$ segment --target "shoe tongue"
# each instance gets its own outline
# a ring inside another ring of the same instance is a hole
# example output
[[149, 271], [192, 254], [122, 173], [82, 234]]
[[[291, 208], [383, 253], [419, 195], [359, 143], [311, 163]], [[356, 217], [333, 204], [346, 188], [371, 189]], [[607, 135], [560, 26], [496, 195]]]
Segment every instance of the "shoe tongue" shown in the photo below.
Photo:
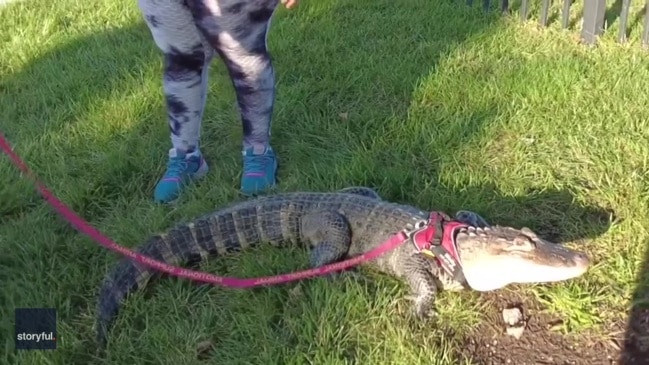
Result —
[[247, 152], [252, 152], [253, 155], [261, 155], [265, 153], [266, 151], [266, 146], [262, 145], [255, 145], [251, 147], [244, 151], [244, 156], [246, 153]]
[[185, 153], [174, 148], [173, 148], [169, 150], [169, 157], [172, 158], [183, 158], [185, 157]]

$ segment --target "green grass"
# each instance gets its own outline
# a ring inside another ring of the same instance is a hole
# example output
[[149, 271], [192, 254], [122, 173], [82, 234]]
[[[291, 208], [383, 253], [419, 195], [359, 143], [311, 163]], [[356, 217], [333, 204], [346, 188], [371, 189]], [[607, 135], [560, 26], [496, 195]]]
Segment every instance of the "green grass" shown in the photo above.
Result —
[[[295, 11], [279, 10], [269, 38], [277, 74], [278, 93], [273, 125], [273, 145], [282, 159], [280, 191], [329, 191], [351, 185], [374, 186], [385, 199], [441, 210], [473, 209], [496, 223], [528, 227], [589, 252], [596, 264], [586, 276], [563, 284], [508, 288], [538, 298], [553, 313], [564, 318], [567, 332], [606, 334], [624, 323], [635, 290], [649, 282], [636, 279], [649, 241], [646, 223], [649, 216], [649, 108], [649, 57], [636, 45], [614, 45], [615, 25], [594, 50], [575, 42], [579, 24], [574, 18], [571, 31], [561, 31], [556, 24], [543, 31], [534, 22], [522, 23], [448, 2], [368, 0], [305, 0]], [[448, 328], [436, 328], [408, 321], [404, 285], [379, 277], [374, 288], [351, 281], [304, 283], [302, 296], [290, 297], [289, 287], [235, 291], [167, 279], [128, 300], [111, 335], [113, 341], [105, 358], [95, 358], [93, 324], [98, 286], [117, 257], [63, 223], [4, 158], [0, 160], [0, 279], [3, 289], [0, 295], [0, 363], [61, 364], [209, 363], [195, 359], [197, 343], [210, 340], [215, 346], [210, 362], [216, 364], [453, 364], [461, 334], [482, 319], [479, 293], [442, 294], [437, 302], [443, 320], [459, 337], [443, 336]], [[0, 127], [28, 163], [63, 201], [118, 243], [133, 247], [154, 233], [238, 199], [241, 129], [229, 80], [220, 61], [214, 62], [202, 139], [212, 173], [171, 208], [151, 203], [153, 186], [163, 170], [169, 139], [161, 93], [161, 58], [132, 0], [58, 1], [31, 0], [0, 7]], [[13, 309], [17, 307], [55, 307], [58, 311], [58, 349], [53, 352], [13, 352]], [[228, 275], [249, 277], [301, 269], [308, 263], [304, 252], [280, 253], [267, 249], [208, 264], [204, 269]], [[637, 44], [639, 27], [631, 35]]]

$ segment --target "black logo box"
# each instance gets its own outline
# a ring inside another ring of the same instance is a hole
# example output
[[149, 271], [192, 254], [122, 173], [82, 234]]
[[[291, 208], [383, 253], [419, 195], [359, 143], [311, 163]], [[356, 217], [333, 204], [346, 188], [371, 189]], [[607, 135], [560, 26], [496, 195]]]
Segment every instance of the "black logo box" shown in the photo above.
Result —
[[15, 308], [15, 348], [21, 350], [51, 350], [56, 349], [56, 308]]

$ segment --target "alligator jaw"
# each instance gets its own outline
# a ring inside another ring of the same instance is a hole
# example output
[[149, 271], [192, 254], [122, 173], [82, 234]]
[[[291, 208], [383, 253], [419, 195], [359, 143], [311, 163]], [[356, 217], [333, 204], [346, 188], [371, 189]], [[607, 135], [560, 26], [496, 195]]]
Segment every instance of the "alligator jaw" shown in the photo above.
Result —
[[459, 231], [455, 237], [462, 269], [468, 285], [475, 291], [489, 291], [505, 287], [510, 284], [523, 283], [543, 283], [563, 281], [581, 276], [587, 271], [590, 265], [590, 259], [585, 254], [542, 239], [525, 227], [520, 230], [508, 227], [500, 227], [496, 226], [483, 228], [470, 227]]

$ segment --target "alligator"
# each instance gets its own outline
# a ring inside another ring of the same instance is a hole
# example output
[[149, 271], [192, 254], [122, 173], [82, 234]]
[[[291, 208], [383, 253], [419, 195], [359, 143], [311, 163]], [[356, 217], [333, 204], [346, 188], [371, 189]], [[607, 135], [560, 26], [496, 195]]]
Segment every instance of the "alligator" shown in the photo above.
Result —
[[[239, 202], [175, 227], [166, 232], [152, 236], [135, 251], [171, 265], [192, 266], [211, 257], [220, 256], [265, 243], [278, 247], [286, 243], [301, 243], [310, 247], [309, 258], [311, 267], [317, 267], [359, 255], [380, 245], [398, 232], [407, 232], [404, 244], [364, 264], [404, 281], [411, 291], [408, 296], [413, 301], [412, 310], [418, 318], [424, 319], [435, 315], [434, 303], [438, 290], [454, 291], [465, 289], [488, 292], [512, 284], [557, 282], [581, 276], [589, 269], [590, 259], [585, 254], [545, 240], [526, 227], [519, 229], [489, 224], [475, 212], [459, 210], [452, 219], [444, 213], [426, 212], [412, 206], [385, 201], [372, 188], [355, 186], [332, 192], [297, 192], [266, 196]], [[126, 297], [144, 286], [160, 273], [124, 258], [105, 278], [99, 294], [96, 323], [97, 339], [101, 347], [106, 345], [108, 331]], [[327, 275], [330, 279], [341, 273]]]

